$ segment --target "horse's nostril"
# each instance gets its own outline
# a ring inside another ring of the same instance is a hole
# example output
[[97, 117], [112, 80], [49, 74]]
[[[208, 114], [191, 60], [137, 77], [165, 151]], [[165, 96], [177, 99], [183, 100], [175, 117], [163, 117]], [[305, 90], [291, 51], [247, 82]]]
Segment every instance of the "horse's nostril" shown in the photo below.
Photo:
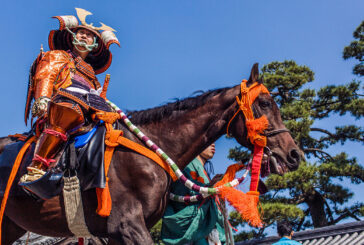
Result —
[[288, 165], [287, 165], [291, 172], [298, 169], [301, 158], [298, 150], [296, 149], [292, 149], [287, 157], [288, 163]]
[[290, 158], [295, 161], [296, 165], [297, 164], [300, 162], [300, 158], [301, 158], [298, 150], [294, 149], [293, 148], [290, 152]]

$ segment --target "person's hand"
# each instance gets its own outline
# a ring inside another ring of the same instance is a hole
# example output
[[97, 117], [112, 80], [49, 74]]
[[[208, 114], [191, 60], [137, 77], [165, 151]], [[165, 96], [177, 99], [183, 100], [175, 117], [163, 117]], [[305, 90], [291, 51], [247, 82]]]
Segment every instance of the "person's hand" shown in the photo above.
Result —
[[210, 186], [210, 187], [214, 185], [223, 178], [223, 174], [216, 174], [210, 182], [208, 186]]
[[31, 109], [32, 115], [34, 117], [40, 117], [44, 115], [47, 111], [48, 107], [48, 104], [50, 100], [48, 97], [41, 97], [37, 99], [36, 99], [32, 107], [32, 111]]

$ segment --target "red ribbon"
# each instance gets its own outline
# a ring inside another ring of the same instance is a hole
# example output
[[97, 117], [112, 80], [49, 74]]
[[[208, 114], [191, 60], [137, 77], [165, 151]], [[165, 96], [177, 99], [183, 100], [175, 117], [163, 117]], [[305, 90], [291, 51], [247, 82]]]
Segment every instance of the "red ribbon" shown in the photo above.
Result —
[[254, 150], [252, 163], [251, 170], [251, 176], [250, 191], [257, 191], [258, 187], [260, 172], [261, 167], [261, 163], [264, 152], [264, 147], [258, 146], [259, 145], [254, 145]]

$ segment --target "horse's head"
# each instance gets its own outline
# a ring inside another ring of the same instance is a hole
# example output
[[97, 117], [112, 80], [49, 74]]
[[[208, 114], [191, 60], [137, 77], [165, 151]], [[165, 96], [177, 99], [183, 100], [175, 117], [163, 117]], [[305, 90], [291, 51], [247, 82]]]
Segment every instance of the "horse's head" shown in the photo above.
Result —
[[[265, 149], [265, 154], [269, 161], [270, 165], [270, 169], [272, 173], [283, 174], [286, 172], [295, 170], [298, 168], [300, 161], [300, 152], [289, 132], [286, 128], [282, 121], [279, 109], [272, 97], [267, 93], [260, 93], [255, 99], [251, 106], [255, 118], [258, 118], [264, 115], [267, 119], [269, 124], [267, 128], [264, 132], [267, 141]], [[229, 130], [237, 141], [242, 145], [247, 147], [253, 150], [253, 145], [247, 138], [247, 130], [242, 130], [242, 128], [246, 129], [246, 121], [242, 112], [240, 113], [231, 125]], [[255, 83], [263, 83], [259, 76], [258, 64], [255, 64], [252, 69], [250, 77], [245, 86], [249, 87]]]

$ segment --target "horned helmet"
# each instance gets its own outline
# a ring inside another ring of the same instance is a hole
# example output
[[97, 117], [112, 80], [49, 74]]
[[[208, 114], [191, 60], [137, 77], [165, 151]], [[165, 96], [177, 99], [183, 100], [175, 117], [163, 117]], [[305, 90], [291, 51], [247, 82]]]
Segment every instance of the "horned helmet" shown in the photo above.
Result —
[[[117, 31], [101, 22], [100, 21], [101, 26], [97, 27], [92, 24], [94, 23], [88, 24], [85, 18], [93, 13], [80, 8], [76, 8], [78, 19], [73, 15], [56, 16], [52, 17], [58, 19], [60, 26], [58, 30], [52, 30], [49, 34], [48, 42], [50, 50], [72, 50], [73, 47], [80, 44], [75, 35], [78, 29], [82, 28], [91, 31], [95, 36], [93, 45], [84, 45], [86, 49], [90, 52], [86, 58], [85, 61], [92, 66], [96, 74], [99, 74], [107, 70], [111, 63], [112, 59], [112, 55], [109, 49], [110, 45], [114, 43], [120, 46], [120, 44], [114, 33]], [[81, 25], [78, 20], [79, 18]]]

